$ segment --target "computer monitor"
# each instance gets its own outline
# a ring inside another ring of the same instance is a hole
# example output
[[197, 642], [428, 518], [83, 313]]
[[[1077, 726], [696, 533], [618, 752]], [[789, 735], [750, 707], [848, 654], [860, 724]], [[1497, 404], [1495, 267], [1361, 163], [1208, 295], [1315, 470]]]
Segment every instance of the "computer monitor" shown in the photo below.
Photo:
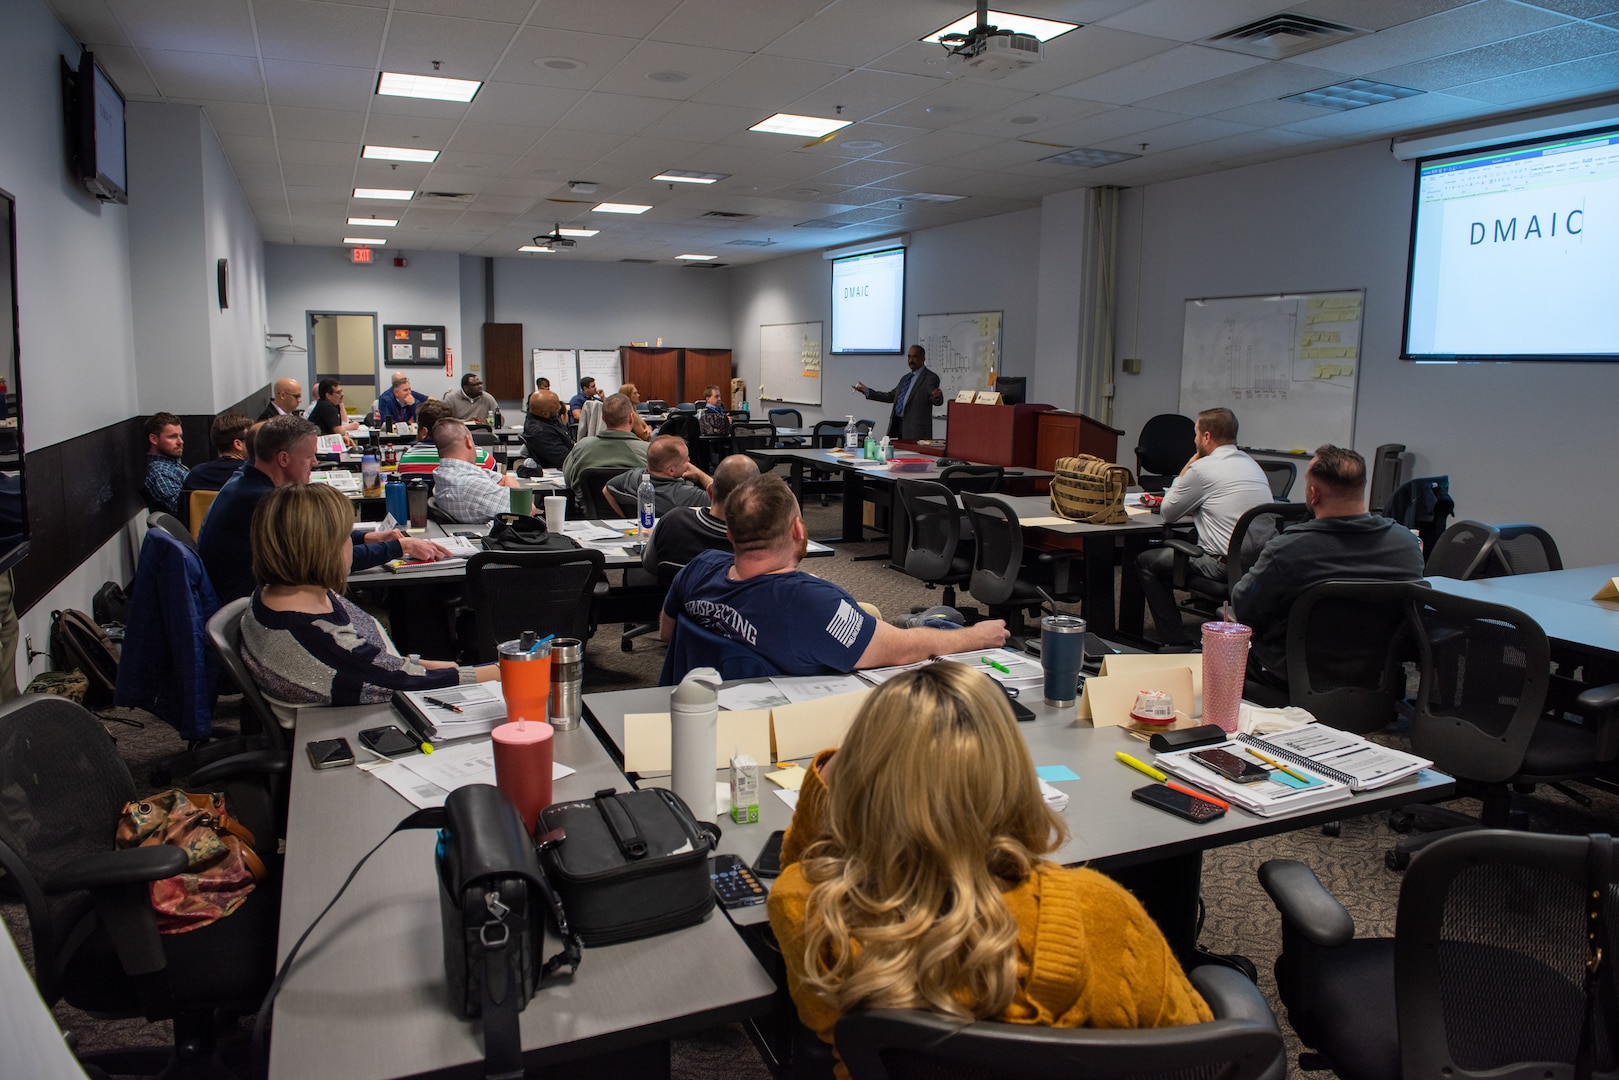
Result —
[[1020, 377], [998, 376], [993, 388], [1001, 394], [1003, 404], [1021, 404], [1026, 402], [1026, 391], [1027, 377]]

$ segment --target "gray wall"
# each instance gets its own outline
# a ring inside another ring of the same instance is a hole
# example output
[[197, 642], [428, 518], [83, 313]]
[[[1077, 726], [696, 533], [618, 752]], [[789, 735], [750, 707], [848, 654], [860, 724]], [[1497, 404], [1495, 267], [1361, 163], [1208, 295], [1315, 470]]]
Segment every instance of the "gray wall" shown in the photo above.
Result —
[[1449, 474], [1458, 516], [1490, 522], [1533, 521], [1552, 531], [1569, 566], [1614, 561], [1619, 527], [1612, 474], [1617, 449], [1613, 405], [1619, 398], [1619, 364], [1531, 363], [1419, 365], [1399, 359], [1414, 166], [1398, 162], [1381, 142], [1131, 190], [1125, 196], [1120, 231], [1118, 355], [1143, 358], [1141, 376], [1118, 375], [1115, 422], [1133, 435], [1152, 414], [1178, 411], [1184, 303], [1188, 298], [1355, 288], [1366, 289], [1354, 447], [1366, 454], [1383, 442], [1401, 442], [1415, 453], [1418, 475]]

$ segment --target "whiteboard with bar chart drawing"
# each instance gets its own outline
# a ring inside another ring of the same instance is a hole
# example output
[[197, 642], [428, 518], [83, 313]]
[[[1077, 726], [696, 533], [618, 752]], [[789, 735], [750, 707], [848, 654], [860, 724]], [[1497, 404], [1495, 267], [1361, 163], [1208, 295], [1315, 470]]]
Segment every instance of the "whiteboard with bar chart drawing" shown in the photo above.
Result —
[[1186, 416], [1221, 405], [1231, 408], [1238, 418], [1240, 445], [1282, 451], [1311, 450], [1324, 443], [1352, 446], [1364, 300], [1364, 290], [1201, 299], [1186, 301], [1179, 411]]
[[954, 400], [960, 390], [990, 390], [989, 377], [991, 371], [999, 372], [1003, 321], [1002, 311], [986, 311], [919, 316], [917, 341], [926, 350], [927, 366], [940, 376], [943, 397], [946, 402]]

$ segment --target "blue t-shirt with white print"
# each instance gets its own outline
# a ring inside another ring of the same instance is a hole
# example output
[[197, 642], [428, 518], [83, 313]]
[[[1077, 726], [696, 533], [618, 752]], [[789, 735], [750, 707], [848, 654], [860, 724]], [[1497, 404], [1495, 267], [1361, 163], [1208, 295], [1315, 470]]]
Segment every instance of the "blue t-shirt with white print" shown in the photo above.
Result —
[[740, 582], [726, 578], [733, 561], [732, 552], [716, 550], [699, 553], [675, 578], [662, 610], [672, 618], [687, 619], [716, 634], [745, 645], [761, 655], [779, 675], [808, 675], [852, 672], [874, 634], [876, 620], [861, 610], [843, 588], [801, 571], [757, 576]]

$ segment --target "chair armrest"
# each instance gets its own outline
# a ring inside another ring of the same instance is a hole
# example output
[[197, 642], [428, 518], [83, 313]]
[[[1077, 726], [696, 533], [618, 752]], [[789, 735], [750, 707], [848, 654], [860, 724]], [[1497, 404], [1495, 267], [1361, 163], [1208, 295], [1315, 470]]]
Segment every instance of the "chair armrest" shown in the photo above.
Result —
[[216, 782], [246, 775], [280, 775], [290, 771], [291, 751], [266, 749], [243, 752], [202, 766], [186, 776], [184, 786], [209, 788]]
[[100, 852], [79, 857], [61, 868], [43, 884], [47, 894], [61, 894], [99, 887], [156, 881], [182, 873], [188, 864], [187, 854], [179, 848], [164, 845]]
[[1193, 968], [1188, 974], [1189, 981], [1209, 1006], [1216, 1020], [1243, 1020], [1262, 1025], [1280, 1033], [1275, 1016], [1259, 988], [1238, 970], [1221, 964], [1209, 963]]
[[1260, 882], [1281, 914], [1286, 928], [1297, 932], [1314, 945], [1325, 947], [1339, 947], [1353, 939], [1354, 924], [1349, 912], [1326, 890], [1309, 866], [1294, 860], [1269, 860], [1258, 871]]
[[1166, 537], [1163, 541], [1163, 545], [1173, 550], [1178, 554], [1184, 556], [1189, 559], [1196, 558], [1204, 554], [1203, 549], [1196, 543], [1176, 537]]
[[1574, 709], [1594, 721], [1598, 740], [1597, 761], [1607, 762], [1619, 757], [1619, 682], [1586, 690], [1575, 699]]
[[1609, 685], [1591, 688], [1581, 693], [1575, 700], [1576, 707], [1582, 714], [1591, 715], [1619, 708], [1619, 682]]

